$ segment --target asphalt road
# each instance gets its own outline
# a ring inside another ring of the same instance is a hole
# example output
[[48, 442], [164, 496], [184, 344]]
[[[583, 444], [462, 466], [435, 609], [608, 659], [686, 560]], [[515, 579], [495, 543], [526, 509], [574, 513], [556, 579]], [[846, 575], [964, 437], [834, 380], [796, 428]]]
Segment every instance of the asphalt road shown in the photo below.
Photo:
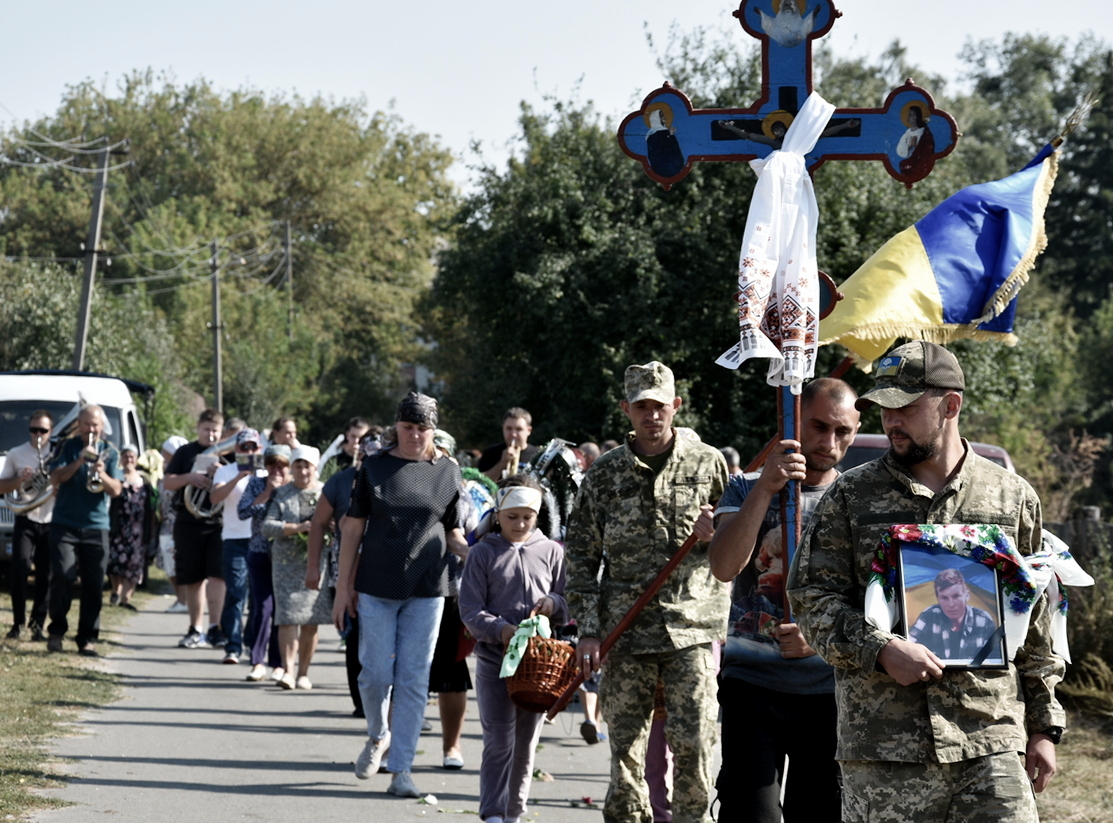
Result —
[[[163, 613], [169, 598], [156, 598], [99, 650], [106, 655], [98, 664], [123, 676], [124, 699], [88, 713], [74, 724], [74, 735], [55, 741], [51, 753], [70, 760], [62, 767], [71, 780], [66, 788], [47, 792], [75, 805], [39, 813], [33, 819], [42, 823], [81, 823], [107, 821], [130, 823], [250, 820], [301, 823], [325, 817], [331, 821], [388, 821], [422, 818], [478, 820], [478, 777], [482, 740], [476, 704], [470, 699], [463, 741], [465, 769], [454, 772], [441, 769], [440, 727], [435, 702], [426, 707], [433, 729], [422, 736], [412, 776], [419, 790], [436, 796], [435, 806], [386, 794], [391, 775], [381, 773], [364, 782], [355, 778], [352, 766], [367, 736], [364, 721], [352, 717], [338, 635], [332, 627], [322, 627], [320, 646], [311, 669], [314, 690], [286, 692], [271, 684], [246, 683], [247, 665], [222, 665], [219, 650], [176, 648], [187, 622], [184, 615]], [[579, 735], [580, 709], [576, 704], [544, 729], [535, 765], [553, 776], [553, 782], [534, 782], [527, 819], [548, 823], [596, 823], [608, 784], [609, 754], [607, 744], [588, 746]], [[586, 807], [585, 797], [598, 805]]]

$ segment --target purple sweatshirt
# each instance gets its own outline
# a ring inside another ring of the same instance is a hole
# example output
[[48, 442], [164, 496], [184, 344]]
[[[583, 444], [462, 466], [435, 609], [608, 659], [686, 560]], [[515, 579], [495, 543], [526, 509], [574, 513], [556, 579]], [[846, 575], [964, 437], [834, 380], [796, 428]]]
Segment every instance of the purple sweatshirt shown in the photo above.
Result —
[[503, 655], [502, 630], [505, 625], [516, 626], [527, 617], [536, 603], [544, 596], [551, 596], [556, 604], [550, 621], [554, 627], [567, 622], [567, 604], [563, 594], [565, 585], [564, 551], [561, 546], [536, 529], [529, 539], [517, 549], [500, 534], [490, 533], [470, 549], [459, 587], [459, 605], [462, 621], [478, 642], [475, 653], [491, 660], [500, 661]]

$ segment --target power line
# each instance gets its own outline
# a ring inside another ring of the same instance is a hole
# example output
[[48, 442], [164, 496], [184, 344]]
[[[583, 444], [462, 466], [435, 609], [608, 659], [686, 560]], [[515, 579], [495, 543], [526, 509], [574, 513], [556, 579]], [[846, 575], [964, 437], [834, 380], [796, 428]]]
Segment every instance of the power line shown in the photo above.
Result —
[[[86, 148], [104, 142], [105, 138], [99, 138], [95, 140], [79, 143], [68, 141], [59, 141], [47, 138], [40, 141], [32, 141], [16, 136], [9, 136], [9, 140], [15, 143], [30, 147], [56, 148], [80, 155], [98, 155], [102, 148]], [[127, 144], [128, 140], [124, 139], [106, 147], [110, 153]]]

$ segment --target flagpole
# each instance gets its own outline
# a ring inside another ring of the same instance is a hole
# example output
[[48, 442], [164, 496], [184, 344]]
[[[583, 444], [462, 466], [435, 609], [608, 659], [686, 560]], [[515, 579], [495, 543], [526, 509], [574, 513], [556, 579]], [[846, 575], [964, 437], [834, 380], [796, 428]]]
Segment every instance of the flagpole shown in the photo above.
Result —
[[[782, 537], [782, 563], [784, 578], [787, 579], [787, 573], [800, 540], [802, 523], [800, 502], [801, 485], [799, 481], [789, 481], [780, 493], [780, 513]], [[781, 422], [780, 440], [793, 440], [800, 443], [801, 408], [800, 395], [792, 393], [791, 388], [783, 385], [778, 391], [778, 416]], [[783, 623], [791, 622], [790, 611], [786, 587], [783, 591]]]

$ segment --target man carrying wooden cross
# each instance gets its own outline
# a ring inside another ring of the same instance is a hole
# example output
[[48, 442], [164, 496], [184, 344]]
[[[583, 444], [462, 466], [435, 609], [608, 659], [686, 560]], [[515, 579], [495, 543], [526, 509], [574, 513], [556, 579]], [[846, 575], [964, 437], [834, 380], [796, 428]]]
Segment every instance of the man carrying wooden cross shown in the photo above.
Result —
[[577, 651], [585, 677], [600, 669], [599, 639], [612, 630], [691, 534], [701, 539], [612, 648], [605, 667], [601, 695], [609, 723], [611, 752], [611, 781], [603, 812], [606, 823], [652, 823], [653, 818], [645, 776], [645, 761], [658, 679], [663, 679], [667, 719], [666, 738], [674, 753], [673, 823], [703, 823], [709, 806], [716, 731], [716, 686], [712, 642], [725, 636], [729, 605], [729, 587], [710, 576], [706, 551], [713, 534], [712, 507], [727, 486], [728, 472], [720, 451], [679, 433], [671, 423], [682, 402], [676, 394], [672, 370], [657, 361], [627, 367], [622, 408], [634, 427], [623, 446], [603, 454], [586, 474], [570, 519], [565, 553], [567, 580], [565, 594], [581, 633]]
[[782, 440], [759, 473], [733, 477], [716, 510], [716, 532], [708, 552], [711, 568], [718, 579], [732, 583], [732, 606], [718, 695], [722, 711], [722, 757], [717, 786], [720, 820], [771, 823], [786, 823], [830, 823], [840, 819], [840, 770], [835, 760], [837, 716], [833, 670], [806, 642], [784, 607], [784, 585], [788, 565], [782, 532], [781, 492], [790, 480], [801, 483], [801, 506], [805, 522], [839, 473], [836, 469], [859, 430], [859, 413], [853, 406], [858, 397], [848, 384], [835, 378], [819, 378], [806, 384], [801, 395], [801, 441]]

